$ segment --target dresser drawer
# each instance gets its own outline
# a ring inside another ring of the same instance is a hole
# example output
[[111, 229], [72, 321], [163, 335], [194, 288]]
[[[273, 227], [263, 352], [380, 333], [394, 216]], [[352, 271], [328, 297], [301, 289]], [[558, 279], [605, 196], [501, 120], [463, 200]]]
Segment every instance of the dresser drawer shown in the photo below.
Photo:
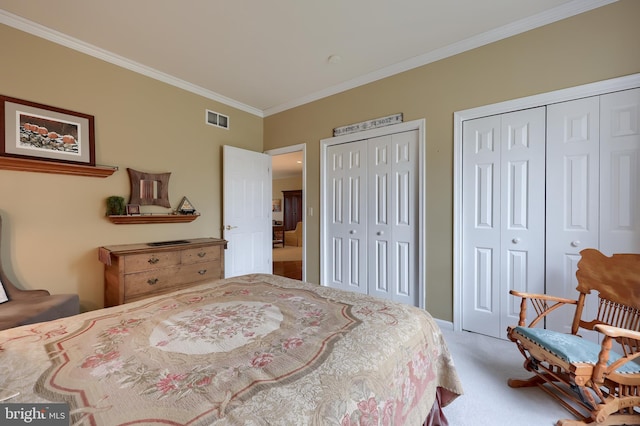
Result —
[[220, 246], [207, 246], [209, 247], [204, 247], [182, 250], [182, 264], [188, 264], [200, 262], [207, 262], [221, 259], [221, 254], [222, 250]]
[[180, 269], [180, 284], [185, 283], [196, 282], [204, 280], [217, 279], [221, 278], [221, 266], [219, 261], [211, 261], [209, 262], [202, 262], [190, 265], [183, 265]]
[[179, 265], [181, 260], [180, 252], [152, 252], [150, 253], [136, 254], [125, 257], [124, 270], [125, 273], [130, 273], [161, 268], [170, 266]]
[[166, 290], [171, 290], [176, 289], [186, 284], [214, 278], [220, 278], [221, 271], [219, 262], [214, 261], [212, 262], [205, 262], [189, 265], [171, 267], [129, 274], [124, 276], [125, 299], [138, 298], [142, 295], [151, 294], [158, 294], [162, 293]]
[[124, 296], [125, 300], [142, 295], [158, 292], [161, 294], [162, 290], [174, 287], [180, 284], [179, 280], [180, 266], [172, 267], [124, 275]]

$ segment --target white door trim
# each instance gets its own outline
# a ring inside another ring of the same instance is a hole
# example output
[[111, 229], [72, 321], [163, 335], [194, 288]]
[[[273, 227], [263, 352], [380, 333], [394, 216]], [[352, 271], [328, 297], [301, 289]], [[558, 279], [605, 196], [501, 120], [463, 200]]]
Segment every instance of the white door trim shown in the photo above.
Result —
[[[303, 198], [302, 205], [303, 217], [307, 215], [307, 210], [306, 171], [306, 143], [302, 143], [285, 147], [268, 150], [263, 153], [272, 156], [302, 151], [302, 182]], [[306, 281], [307, 260], [306, 257], [307, 233], [306, 229], [307, 225], [307, 220], [303, 220], [302, 223], [303, 230], [302, 263], [302, 281]]]
[[640, 73], [631, 75], [532, 96], [455, 112], [454, 117], [454, 177], [454, 208], [453, 223], [454, 227], [453, 275], [453, 322], [454, 330], [458, 331], [462, 330], [462, 299], [461, 295], [462, 287], [461, 279], [462, 275], [462, 142], [462, 126], [464, 121], [496, 114], [501, 114], [513, 111], [547, 105], [576, 99], [584, 97], [600, 95], [612, 92], [640, 87]]
[[425, 273], [426, 257], [426, 232], [425, 228], [426, 218], [426, 175], [425, 171], [426, 161], [426, 152], [425, 137], [426, 119], [420, 119], [398, 124], [320, 140], [320, 262], [320, 285], [327, 286], [324, 270], [327, 231], [324, 221], [328, 214], [326, 198], [328, 194], [325, 182], [325, 168], [327, 164], [327, 147], [331, 145], [346, 143], [414, 130], [418, 130], [418, 191], [419, 195], [418, 206], [419, 227], [418, 234], [418, 281], [420, 285], [418, 289], [419, 307], [425, 309], [425, 291], [427, 286]]

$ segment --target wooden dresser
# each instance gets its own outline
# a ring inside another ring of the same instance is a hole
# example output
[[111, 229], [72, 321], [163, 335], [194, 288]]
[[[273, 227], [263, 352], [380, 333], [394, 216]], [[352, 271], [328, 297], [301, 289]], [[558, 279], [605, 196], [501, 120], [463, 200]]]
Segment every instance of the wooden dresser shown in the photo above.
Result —
[[105, 265], [105, 308], [150, 297], [195, 285], [207, 280], [224, 278], [224, 250], [226, 246], [226, 240], [211, 238], [199, 238], [153, 243], [146, 243], [110, 246], [104, 246], [99, 249], [99, 258]]

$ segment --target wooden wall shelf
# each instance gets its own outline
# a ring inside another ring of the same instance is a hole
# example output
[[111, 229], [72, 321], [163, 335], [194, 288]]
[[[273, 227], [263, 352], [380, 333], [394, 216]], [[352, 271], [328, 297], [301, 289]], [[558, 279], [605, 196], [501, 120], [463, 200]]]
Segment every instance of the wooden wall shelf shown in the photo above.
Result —
[[108, 216], [109, 220], [115, 224], [145, 224], [168, 223], [188, 223], [193, 221], [200, 215], [185, 215], [179, 214], [175, 215], [167, 214], [144, 214], [140, 215], [112, 215]]
[[119, 169], [117, 167], [99, 166], [93, 166], [69, 163], [33, 160], [21, 158], [7, 157], [0, 157], [0, 169], [20, 171], [28, 171], [48, 173], [63, 174], [81, 176], [98, 177], [102, 178], [110, 176]]

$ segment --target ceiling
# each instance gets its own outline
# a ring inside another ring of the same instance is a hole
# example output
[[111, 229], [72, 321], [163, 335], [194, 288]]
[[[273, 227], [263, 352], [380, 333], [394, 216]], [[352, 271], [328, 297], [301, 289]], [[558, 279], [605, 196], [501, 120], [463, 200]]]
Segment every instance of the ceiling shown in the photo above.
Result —
[[302, 179], [303, 167], [303, 151], [298, 151], [282, 154], [272, 156], [272, 179], [281, 179], [294, 177], [297, 178]]
[[465, 51], [482, 45], [608, 4], [615, 0], [273, 0], [107, 0], [0, 0], [0, 22], [202, 95], [234, 107], [263, 117]]

